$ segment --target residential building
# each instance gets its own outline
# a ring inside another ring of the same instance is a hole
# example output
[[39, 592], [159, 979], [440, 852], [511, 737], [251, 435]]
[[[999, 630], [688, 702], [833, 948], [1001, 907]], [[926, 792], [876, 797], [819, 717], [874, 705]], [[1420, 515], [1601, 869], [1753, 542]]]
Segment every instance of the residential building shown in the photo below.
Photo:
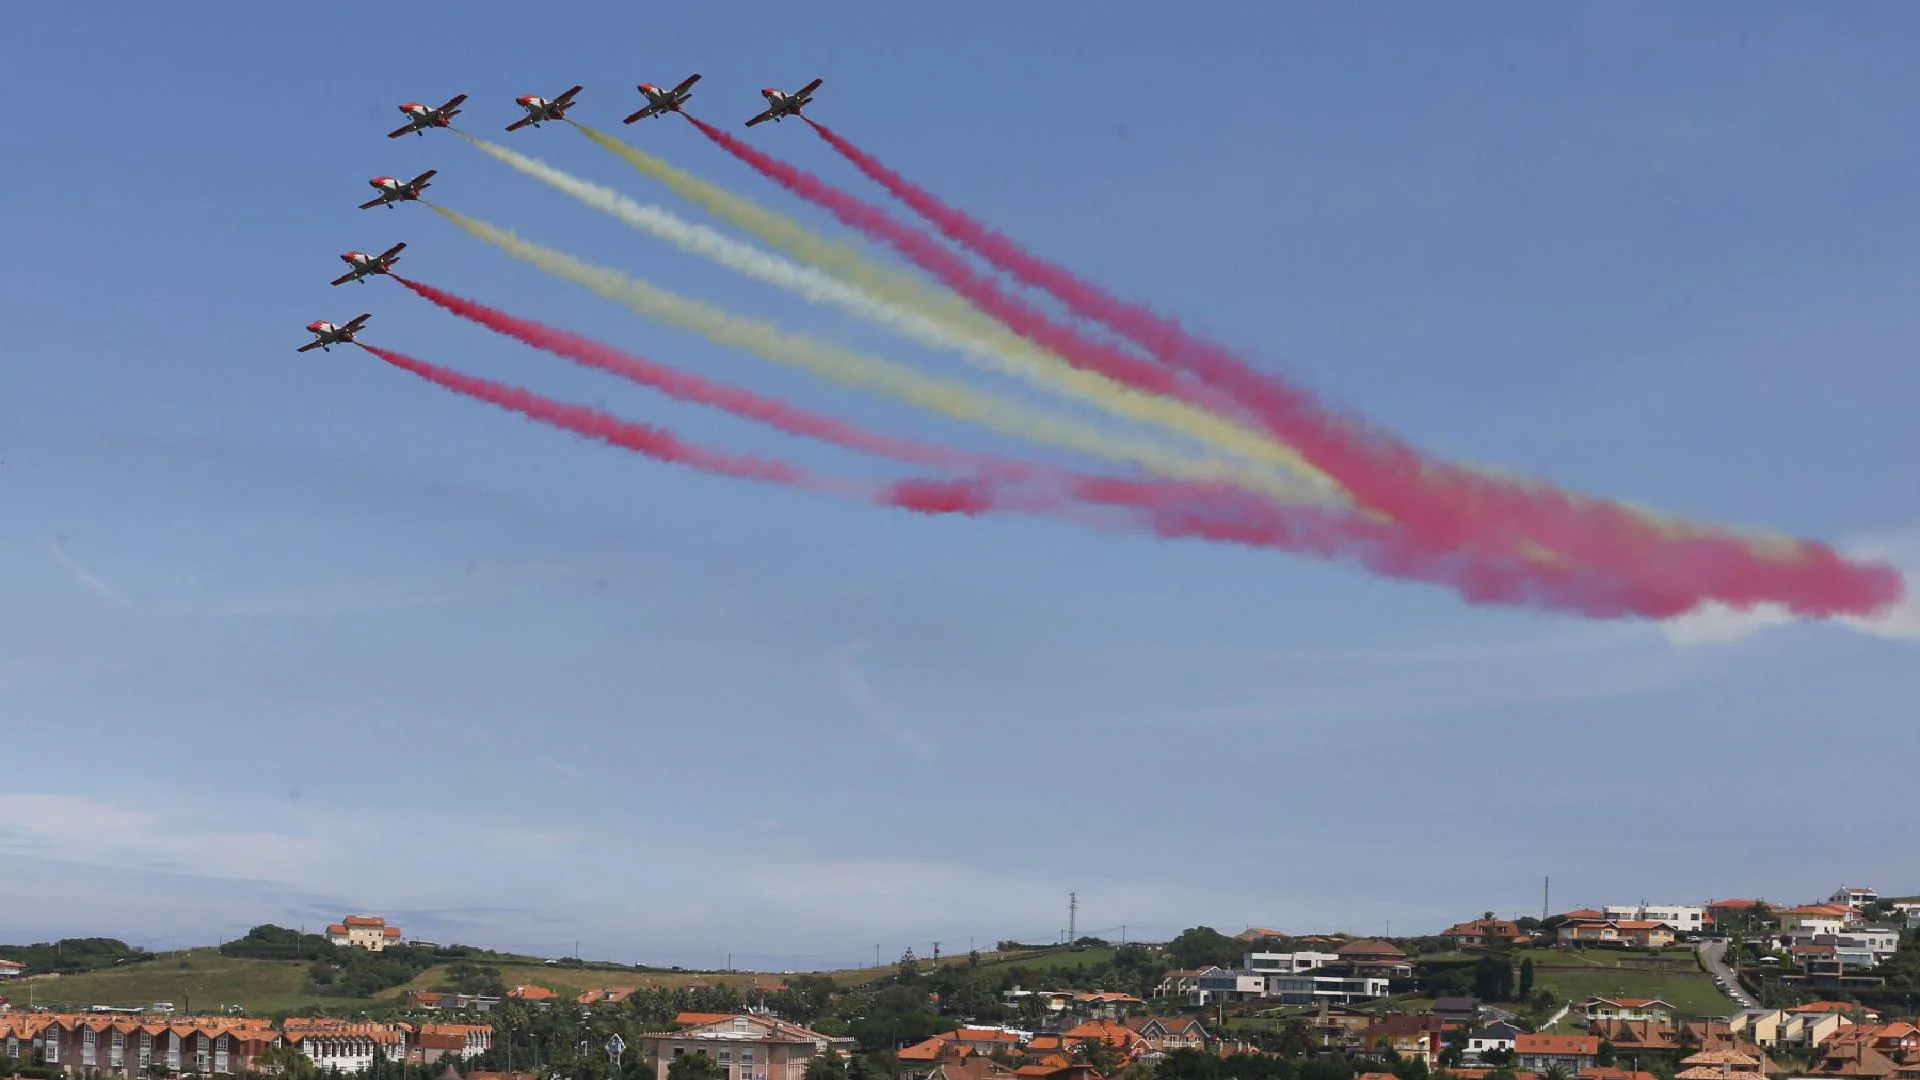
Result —
[[1144, 1039], [1153, 1052], [1163, 1053], [1174, 1049], [1185, 1048], [1204, 1049], [1210, 1037], [1203, 1025], [1193, 1017], [1166, 1017], [1134, 1016], [1127, 1019], [1126, 1024]]
[[1762, 1055], [1744, 1053], [1736, 1050], [1708, 1050], [1691, 1054], [1681, 1060], [1682, 1070], [1675, 1075], [1677, 1080], [1760, 1080], [1768, 1063]]
[[1665, 1022], [1649, 1020], [1595, 1020], [1588, 1023], [1586, 1033], [1614, 1045], [1617, 1053], [1624, 1054], [1636, 1051], [1667, 1051], [1679, 1048], [1680, 1040], [1674, 1026]]
[[638, 990], [634, 987], [607, 987], [585, 990], [575, 999], [575, 1003], [581, 1005], [617, 1005], [623, 1003]]
[[1451, 926], [1441, 934], [1456, 948], [1472, 948], [1503, 944], [1511, 945], [1529, 940], [1529, 935], [1512, 921], [1490, 918], [1483, 918]]
[[1673, 1018], [1674, 1008], [1671, 1004], [1658, 999], [1622, 998], [1616, 1000], [1593, 995], [1580, 1005], [1581, 1012], [1589, 1021], [1602, 1020], [1639, 1020], [1667, 1022]]
[[645, 1033], [639, 1036], [641, 1060], [654, 1070], [657, 1080], [665, 1080], [671, 1061], [690, 1053], [709, 1055], [720, 1068], [724, 1080], [802, 1080], [807, 1064], [831, 1048], [849, 1052], [854, 1040], [833, 1038], [795, 1024], [766, 1017], [741, 1014], [671, 1032]]
[[24, 966], [20, 963], [12, 960], [0, 959], [0, 981], [20, 976], [24, 970]]
[[1154, 998], [1187, 997], [1197, 989], [1197, 981], [1204, 974], [1219, 969], [1210, 967], [1205, 969], [1177, 969], [1168, 972], [1152, 992]]
[[1445, 1022], [1431, 1013], [1390, 1015], [1380, 1018], [1376, 1023], [1360, 1032], [1360, 1046], [1364, 1052], [1383, 1055], [1391, 1051], [1404, 1059], [1424, 1061], [1429, 1069], [1437, 1067], [1440, 1053], [1444, 1048]]
[[1515, 1063], [1518, 1067], [1543, 1072], [1557, 1066], [1572, 1074], [1594, 1066], [1601, 1040], [1594, 1036], [1523, 1034], [1515, 1039]]
[[349, 1023], [327, 1018], [290, 1018], [282, 1024], [281, 1034], [286, 1043], [299, 1049], [323, 1071], [336, 1069], [344, 1073], [367, 1071], [377, 1058], [392, 1062], [404, 1061], [409, 1051], [409, 1029], [397, 1024], [369, 1023]]
[[1335, 950], [1341, 964], [1357, 975], [1375, 975], [1387, 977], [1409, 977], [1412, 973], [1412, 967], [1405, 952], [1388, 942], [1374, 938], [1349, 942]]
[[1266, 995], [1268, 976], [1262, 973], [1248, 970], [1213, 969], [1197, 978], [1195, 990], [1189, 995], [1189, 1003], [1195, 1007], [1218, 1003], [1254, 1000]]
[[1920, 902], [1912, 901], [1897, 901], [1891, 905], [1899, 919], [1907, 929], [1920, 928]]
[[1829, 898], [1829, 903], [1838, 904], [1857, 909], [1866, 907], [1878, 902], [1879, 895], [1871, 887], [1859, 887], [1843, 886]]
[[337, 946], [355, 946], [375, 952], [383, 951], [387, 946], [400, 944], [403, 936], [400, 928], [387, 926], [383, 916], [348, 915], [340, 923], [327, 926], [327, 940]]
[[1482, 1002], [1477, 997], [1465, 996], [1444, 996], [1436, 999], [1429, 1011], [1440, 1017], [1449, 1024], [1471, 1028], [1478, 1021], [1482, 1008]]
[[1336, 953], [1322, 952], [1299, 951], [1286, 953], [1272, 953], [1254, 952], [1245, 954], [1243, 967], [1248, 970], [1265, 973], [1299, 973], [1339, 962], [1340, 958]]
[[1471, 1064], [1478, 1064], [1484, 1060], [1484, 1055], [1490, 1052], [1504, 1051], [1510, 1053], [1514, 1051], [1517, 1038], [1525, 1032], [1512, 1023], [1498, 1022], [1470, 1032], [1463, 1055], [1465, 1061]]
[[1839, 934], [1849, 926], [1862, 921], [1858, 910], [1843, 904], [1813, 904], [1778, 911], [1781, 933], [1805, 932]]
[[1660, 920], [1571, 920], [1558, 928], [1557, 938], [1561, 944], [1641, 947], [1646, 948], [1662, 948], [1674, 943], [1675, 937], [1672, 926]]
[[253, 1070], [255, 1057], [281, 1042], [279, 1033], [264, 1019], [131, 1016], [0, 1012], [0, 1051], [10, 1058], [38, 1060], [65, 1073], [135, 1078], [150, 1074], [156, 1066], [166, 1071], [221, 1075]]
[[543, 1003], [552, 1001], [556, 996], [555, 992], [543, 986], [536, 984], [520, 984], [509, 989], [506, 995], [507, 999]]
[[1283, 932], [1272, 928], [1256, 927], [1250, 927], [1235, 936], [1235, 940], [1250, 943], [1254, 943], [1269, 939], [1284, 939], [1288, 936]]
[[465, 1060], [475, 1057], [491, 1048], [493, 1031], [491, 1025], [469, 1024], [420, 1024], [412, 1028], [412, 1039], [405, 1056], [408, 1062], [421, 1065], [433, 1064], [444, 1059]]
[[1304, 974], [1273, 974], [1265, 976], [1262, 995], [1288, 1005], [1316, 1005], [1321, 1003], [1349, 1005], [1386, 997], [1389, 992], [1389, 981], [1385, 976], [1371, 975], [1325, 974], [1311, 972]]
[[1775, 1009], [1747, 1012], [1733, 1018], [1730, 1024], [1735, 1033], [1750, 1040], [1761, 1048], [1805, 1049], [1823, 1044], [1844, 1026], [1850, 1026], [1853, 1022], [1839, 1012], [1788, 1010]]
[[1677, 932], [1686, 933], [1700, 933], [1710, 925], [1706, 907], [1675, 904], [1648, 904], [1644, 903], [1630, 905], [1608, 905], [1603, 910], [1604, 918], [1615, 921], [1664, 922]]
[[1094, 991], [1074, 994], [1071, 1001], [1073, 1007], [1083, 1015], [1095, 1018], [1112, 1019], [1123, 1019], [1132, 1012], [1145, 1007], [1145, 1001], [1131, 995], [1110, 991]]

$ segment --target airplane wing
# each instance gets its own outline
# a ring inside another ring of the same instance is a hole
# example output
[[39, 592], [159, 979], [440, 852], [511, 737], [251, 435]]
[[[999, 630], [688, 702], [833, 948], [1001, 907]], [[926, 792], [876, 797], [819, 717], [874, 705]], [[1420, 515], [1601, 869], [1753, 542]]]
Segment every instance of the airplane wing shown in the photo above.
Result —
[[376, 258], [380, 261], [388, 261], [393, 260], [395, 256], [407, 246], [406, 242], [402, 242], [394, 245]]
[[351, 271], [332, 281], [330, 285], [337, 286], [354, 279], [356, 273]]
[[554, 99], [553, 104], [558, 105], [566, 104], [584, 88], [580, 85], [577, 84]]
[[351, 332], [361, 328], [370, 317], [370, 313], [362, 313], [340, 329], [345, 332]]
[[397, 138], [416, 130], [414, 125], [408, 124], [389, 133], [388, 138]]
[[671, 91], [673, 94], [678, 95], [686, 91], [702, 77], [699, 73], [695, 73], [684, 80]]
[[379, 205], [387, 200], [383, 197], [376, 197], [376, 198], [360, 205], [359, 209], [368, 209]]
[[323, 342], [316, 340], [300, 347], [296, 349], [296, 352], [303, 353], [322, 346]]
[[657, 107], [655, 105], [649, 104], [622, 120], [624, 124], [630, 124], [635, 122], [639, 119], [648, 117], [654, 113]]
[[747, 121], [745, 126], [749, 128], [772, 118], [775, 110], [771, 107]]
[[532, 123], [534, 118], [527, 116], [507, 126], [504, 131], [512, 132], [520, 129]]
[[450, 112], [466, 100], [468, 95], [463, 93], [457, 95], [450, 99], [440, 107], [440, 112], [445, 113]]
[[409, 185], [417, 189], [428, 186], [427, 181], [437, 173], [437, 169], [430, 169], [416, 176], [413, 180], [409, 181]]
[[803, 98], [819, 88], [824, 80], [816, 78], [799, 90], [795, 92], [792, 96], [796, 98]]

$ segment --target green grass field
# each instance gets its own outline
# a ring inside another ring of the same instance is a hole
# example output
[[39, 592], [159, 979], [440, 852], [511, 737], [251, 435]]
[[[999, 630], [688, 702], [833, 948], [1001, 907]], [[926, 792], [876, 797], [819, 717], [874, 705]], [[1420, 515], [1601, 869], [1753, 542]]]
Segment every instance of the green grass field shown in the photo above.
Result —
[[[238, 1004], [256, 1015], [330, 1003], [305, 989], [307, 964], [298, 962], [277, 962], [226, 957], [211, 948], [160, 954], [153, 961], [75, 975], [26, 977], [10, 982], [6, 991], [17, 1007], [32, 1004], [81, 1009], [89, 1005], [138, 1006], [168, 1000], [180, 1011], [212, 1012], [223, 1005]], [[365, 1007], [363, 1002], [332, 999], [333, 1008]]]
[[[430, 968], [404, 986], [388, 990], [370, 999], [323, 997], [307, 989], [307, 962], [227, 958], [211, 947], [158, 954], [153, 961], [73, 975], [23, 977], [7, 985], [6, 992], [18, 1006], [40, 1005], [79, 1010], [92, 1005], [141, 1006], [167, 1000], [180, 1011], [211, 1012], [227, 1005], [238, 1005], [252, 1015], [321, 1009], [348, 1014], [390, 1008], [410, 989], [430, 990], [449, 981], [445, 966]], [[569, 1000], [587, 989], [607, 987], [679, 987], [697, 983], [748, 987], [754, 977], [750, 974], [638, 970], [609, 965], [577, 967], [522, 960], [493, 963], [504, 985], [538, 984]], [[1025, 961], [1041, 971], [1110, 959], [1113, 950], [1088, 949], [1078, 952], [1002, 955], [984, 952], [983, 961], [996, 965]], [[896, 963], [879, 967], [821, 972], [845, 987], [893, 974]], [[942, 956], [941, 966], [966, 962], [963, 956]]]

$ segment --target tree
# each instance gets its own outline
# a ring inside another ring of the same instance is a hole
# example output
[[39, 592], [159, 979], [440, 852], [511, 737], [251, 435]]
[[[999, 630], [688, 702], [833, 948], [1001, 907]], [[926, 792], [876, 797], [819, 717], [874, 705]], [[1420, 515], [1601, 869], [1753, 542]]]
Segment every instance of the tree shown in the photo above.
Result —
[[824, 1055], [816, 1057], [808, 1063], [804, 1073], [804, 1080], [848, 1080], [848, 1068], [845, 1059], [836, 1051], [830, 1047]]
[[1616, 1053], [1614, 1045], [1609, 1041], [1603, 1040], [1600, 1044], [1595, 1059], [1595, 1065], [1602, 1067], [1612, 1067], [1616, 1061]]
[[896, 981], [902, 985], [910, 985], [917, 981], [920, 975], [918, 960], [910, 945], [903, 953], [898, 963], [896, 975]]
[[1475, 996], [1486, 1002], [1496, 1002], [1513, 1000], [1513, 969], [1510, 961], [1505, 955], [1482, 955], [1474, 966], [1473, 984]]
[[1109, 1075], [1117, 1069], [1121, 1063], [1121, 1058], [1116, 1049], [1102, 1039], [1091, 1038], [1081, 1040], [1072, 1052], [1077, 1063], [1086, 1065], [1102, 1075]]
[[709, 1055], [701, 1053], [688, 1053], [673, 1059], [667, 1071], [667, 1080], [724, 1080], [727, 1072]]
[[1517, 1000], [1526, 1001], [1530, 996], [1534, 985], [1535, 975], [1534, 961], [1530, 957], [1522, 960], [1520, 967]]

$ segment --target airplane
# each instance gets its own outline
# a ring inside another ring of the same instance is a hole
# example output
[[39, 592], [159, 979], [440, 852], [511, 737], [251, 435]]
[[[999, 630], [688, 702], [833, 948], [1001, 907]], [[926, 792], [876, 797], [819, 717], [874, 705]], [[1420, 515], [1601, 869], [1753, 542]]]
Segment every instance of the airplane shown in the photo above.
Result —
[[766, 88], [761, 91], [770, 104], [766, 110], [746, 122], [746, 126], [750, 127], [770, 119], [777, 121], [788, 115], [799, 116], [801, 108], [813, 101], [811, 95], [824, 81], [817, 78], [804, 87], [790, 95], [773, 88]]
[[542, 121], [563, 119], [564, 114], [572, 105], [572, 98], [582, 90], [582, 86], [576, 85], [551, 101], [535, 96], [523, 96], [516, 98], [516, 102], [526, 110], [528, 115], [508, 126], [505, 130], [511, 132], [531, 124], [537, 127]]
[[356, 333], [370, 317], [370, 313], [362, 313], [347, 324], [339, 326], [324, 320], [316, 321], [307, 325], [306, 329], [316, 335], [316, 340], [297, 348], [296, 352], [304, 353], [316, 347], [330, 352], [330, 344], [354, 342]]
[[392, 177], [385, 176], [372, 178], [368, 183], [383, 194], [359, 206], [362, 210], [385, 204], [389, 209], [398, 201], [419, 200], [421, 190], [429, 186], [429, 180], [438, 170], [429, 170], [403, 183]]
[[407, 245], [402, 241], [377, 256], [371, 256], [359, 251], [350, 251], [339, 256], [351, 267], [350, 272], [330, 282], [334, 287], [354, 279], [363, 284], [365, 276], [371, 274], [387, 274], [394, 263], [398, 261], [398, 255]]
[[460, 93], [436, 109], [430, 109], [417, 102], [406, 102], [397, 107], [410, 118], [408, 124], [389, 133], [388, 138], [397, 138], [408, 133], [423, 134], [425, 127], [449, 127], [451, 118], [461, 111], [458, 107], [468, 96]]
[[636, 88], [648, 99], [648, 104], [623, 120], [625, 125], [650, 116], [656, 118], [666, 111], [681, 111], [681, 107], [690, 97], [690, 87], [702, 77], [698, 72], [687, 78], [671, 90], [665, 91], [649, 83], [642, 83]]

